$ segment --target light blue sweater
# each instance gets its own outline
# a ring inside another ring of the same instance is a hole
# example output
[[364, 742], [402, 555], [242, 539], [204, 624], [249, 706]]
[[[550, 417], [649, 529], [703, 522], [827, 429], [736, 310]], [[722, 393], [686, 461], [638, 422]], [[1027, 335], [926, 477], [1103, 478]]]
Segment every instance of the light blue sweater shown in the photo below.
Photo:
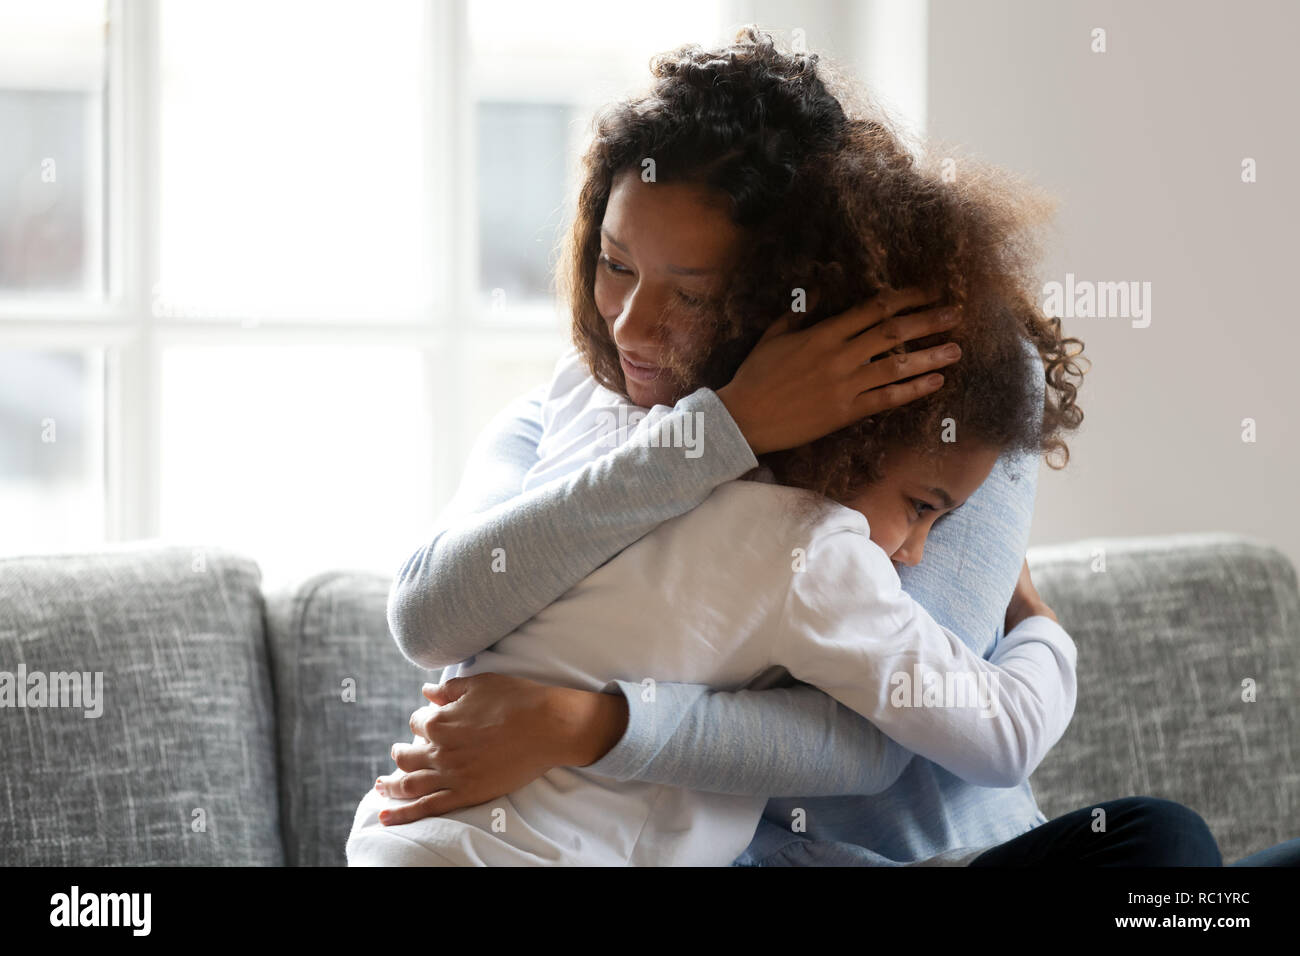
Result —
[[[737, 863], [771, 865], [896, 865], [946, 854], [956, 859], [1011, 838], [1045, 821], [1026, 782], [1006, 790], [973, 786], [918, 756], [891, 786], [883, 783], [885, 739], [873, 725], [820, 691], [806, 685], [721, 693], [699, 685], [659, 684], [653, 703], [643, 702], [640, 685], [614, 681], [605, 689], [625, 694], [629, 724], [620, 742], [589, 770], [619, 780], [635, 779], [713, 792], [772, 796], [753, 842]], [[480, 436], [468, 461], [459, 491], [425, 544], [402, 566], [388, 597], [389, 626], [405, 656], [426, 669], [451, 665], [484, 650], [562, 595], [603, 563], [664, 521], [695, 508], [718, 484], [741, 477], [758, 463], [716, 393], [704, 388], [680, 400], [672, 414], [701, 415], [703, 454], [692, 459], [676, 448], [626, 444], [564, 479], [521, 494], [522, 477], [537, 460], [542, 387], [503, 410]], [[1023, 560], [1038, 471], [1034, 456], [1002, 461], [966, 505], [935, 524], [920, 566], [900, 569], [904, 588], [941, 623], [987, 659], [993, 649]], [[492, 574], [493, 551], [501, 547], [508, 556], [510, 574]]]

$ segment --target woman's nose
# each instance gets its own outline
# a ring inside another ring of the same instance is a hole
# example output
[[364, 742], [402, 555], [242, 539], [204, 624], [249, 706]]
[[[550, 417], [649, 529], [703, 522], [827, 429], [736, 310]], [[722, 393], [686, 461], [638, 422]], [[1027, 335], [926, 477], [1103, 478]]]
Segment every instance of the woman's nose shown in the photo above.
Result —
[[654, 343], [658, 336], [659, 319], [657, 309], [651, 301], [651, 297], [638, 290], [629, 295], [624, 302], [624, 307], [613, 324], [612, 333], [619, 347], [629, 351], [636, 351]]

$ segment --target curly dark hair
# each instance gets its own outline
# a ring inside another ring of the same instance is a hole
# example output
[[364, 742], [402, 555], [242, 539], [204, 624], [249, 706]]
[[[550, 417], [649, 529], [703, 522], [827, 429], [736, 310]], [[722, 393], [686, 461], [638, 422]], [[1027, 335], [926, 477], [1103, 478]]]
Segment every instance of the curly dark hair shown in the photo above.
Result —
[[[743, 27], [732, 45], [710, 51], [691, 44], [652, 58], [650, 91], [604, 108], [595, 118], [573, 225], [563, 247], [557, 282], [573, 313], [573, 339], [597, 381], [622, 395], [627, 390], [615, 345], [593, 299], [602, 219], [616, 176], [653, 157], [657, 181], [701, 185], [726, 198], [731, 219], [742, 229], [743, 247], [722, 299], [691, 337], [691, 353], [663, 355], [683, 393], [725, 385], [766, 329], [789, 309], [794, 288], [816, 290], [812, 306], [795, 323], [804, 328], [888, 290], [917, 286], [935, 289], [937, 302], [961, 308], [962, 324], [946, 337], [963, 345], [961, 361], [943, 370], [946, 384], [934, 395], [871, 417], [800, 448], [763, 456], [780, 481], [842, 501], [879, 476], [880, 459], [893, 446], [941, 451], [944, 419], [953, 419], [959, 439], [1045, 453], [1052, 467], [1063, 467], [1069, 456], [1062, 432], [1078, 427], [1081, 341], [1063, 336], [1060, 320], [1044, 318], [1035, 303], [1036, 230], [1051, 212], [1047, 198], [994, 169], [967, 160], [922, 162], [856, 88], [816, 54], [783, 53], [766, 32]], [[1041, 405], [1025, 346], [1037, 349], [1045, 390]], [[909, 343], [909, 350], [934, 345], [937, 339]]]

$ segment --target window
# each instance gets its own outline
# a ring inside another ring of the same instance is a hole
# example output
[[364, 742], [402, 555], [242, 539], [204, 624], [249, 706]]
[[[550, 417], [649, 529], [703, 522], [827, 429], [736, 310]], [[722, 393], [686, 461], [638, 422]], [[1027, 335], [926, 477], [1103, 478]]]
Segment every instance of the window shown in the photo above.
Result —
[[[0, 187], [0, 297], [33, 310], [66, 305], [74, 309], [103, 299], [105, 246], [103, 169], [106, 50], [102, 1], [30, 2], [0, 4]], [[103, 479], [104, 361], [102, 349], [62, 345], [52, 336], [45, 340], [0, 340], [0, 540], [6, 550], [36, 550], [46, 547], [77, 547], [101, 541], [105, 512]]]
[[21, 0], [0, 6], [0, 128], [5, 146], [0, 152], [0, 294], [25, 297], [34, 295], [97, 298], [103, 294], [103, 133], [105, 54], [103, 2], [80, 0]]
[[193, 317], [237, 316], [243, 320], [426, 317], [434, 295], [427, 149], [422, 129], [427, 50], [424, 46], [425, 11], [419, 3], [303, 0], [222, 0], [218, 2], [167, 1], [160, 7], [160, 305], [170, 315]]
[[498, 0], [6, 0], [0, 6], [0, 356], [0, 549], [7, 553], [80, 549], [108, 541], [161, 537], [188, 545], [234, 547], [259, 561], [269, 587], [337, 566], [392, 572], [422, 540], [454, 489], [470, 442], [510, 398], [546, 382], [568, 336], [553, 295], [552, 270], [576, 186], [577, 161], [593, 107], [648, 83], [648, 57], [684, 42], [716, 43], [736, 3], [663, 1], [649, 14], [633, 5], [573, 1], [564, 7]]
[[101, 541], [104, 512], [103, 462], [104, 364], [102, 351], [91, 349], [4, 349], [0, 351], [0, 512], [3, 516], [3, 540], [6, 551], [40, 551], [49, 546], [69, 548], [89, 547]]

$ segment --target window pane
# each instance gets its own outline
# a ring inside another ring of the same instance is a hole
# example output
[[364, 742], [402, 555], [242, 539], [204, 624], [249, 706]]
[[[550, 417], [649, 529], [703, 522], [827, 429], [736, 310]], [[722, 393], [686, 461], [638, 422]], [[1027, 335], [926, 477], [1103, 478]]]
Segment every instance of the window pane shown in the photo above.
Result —
[[[568, 152], [568, 126], [573, 110], [566, 104], [484, 102], [478, 105], [478, 172], [480, 287], [489, 316], [511, 312], [511, 305], [550, 297], [553, 253], [563, 220]], [[527, 159], [521, 162], [519, 144], [528, 143]]]
[[174, 347], [163, 352], [161, 525], [163, 536], [183, 543], [225, 546], [241, 550], [259, 562], [269, 587], [315, 572], [340, 567], [371, 569], [391, 575], [426, 532], [433, 517], [431, 406], [421, 352], [409, 348], [269, 347]]
[[476, 0], [468, 4], [471, 63], [470, 89], [477, 105], [478, 273], [481, 317], [490, 324], [498, 320], [547, 327], [556, 325], [553, 313], [544, 306], [551, 299], [555, 248], [572, 213], [570, 205], [579, 156], [592, 109], [650, 84], [648, 62], [654, 54], [692, 41], [710, 45], [723, 39], [722, 4], [713, 0], [668, 0], [654, 4], [652, 16], [640, 5], [577, 0], [560, 5], [502, 0]]
[[6, 555], [79, 549], [102, 543], [104, 537], [103, 436], [103, 354], [99, 351], [0, 350], [0, 548]]
[[611, 3], [606, 0], [568, 0], [562, 5], [506, 0], [473, 0], [468, 5], [472, 48], [477, 56], [544, 57], [565, 61], [615, 58], [638, 65], [643, 74], [650, 55], [689, 42], [714, 43], [721, 39], [722, 4], [713, 0], [657, 0], [651, 9], [639, 4]]
[[161, 280], [153, 304], [161, 316], [202, 315], [320, 319], [408, 314], [432, 300], [430, 224], [423, 125], [425, 70], [423, 5], [417, 0], [278, 0], [274, 4], [241, 0], [164, 0], [161, 6], [162, 89]]
[[59, 294], [95, 297], [103, 295], [103, 131], [105, 56], [103, 0], [9, 0], [0, 6], [0, 166], [0, 295]]

